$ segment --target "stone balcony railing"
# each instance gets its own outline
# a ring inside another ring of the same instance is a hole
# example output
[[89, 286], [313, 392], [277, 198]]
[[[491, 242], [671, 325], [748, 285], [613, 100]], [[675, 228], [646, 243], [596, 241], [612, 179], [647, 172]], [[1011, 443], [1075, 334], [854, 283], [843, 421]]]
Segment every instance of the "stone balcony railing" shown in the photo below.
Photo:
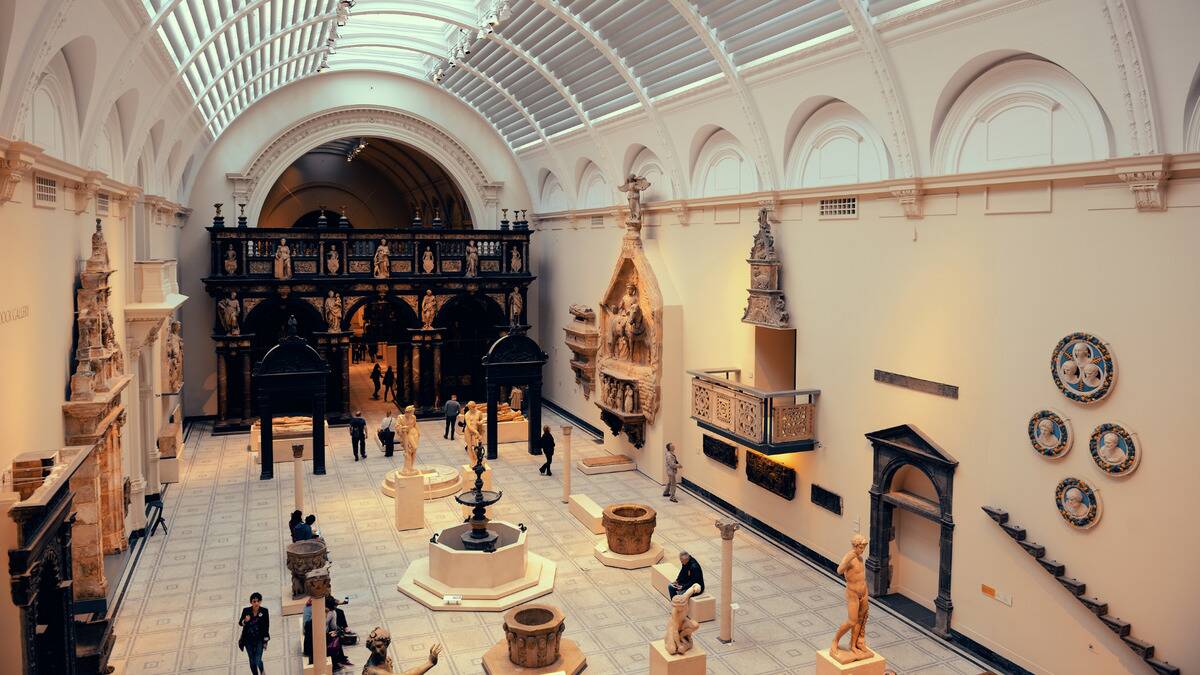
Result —
[[799, 389], [780, 391], [766, 391], [740, 383], [740, 368], [721, 368], [693, 371], [691, 416], [700, 427], [764, 454], [780, 454], [811, 450], [816, 447], [816, 423], [817, 403], [820, 393], [818, 389]]

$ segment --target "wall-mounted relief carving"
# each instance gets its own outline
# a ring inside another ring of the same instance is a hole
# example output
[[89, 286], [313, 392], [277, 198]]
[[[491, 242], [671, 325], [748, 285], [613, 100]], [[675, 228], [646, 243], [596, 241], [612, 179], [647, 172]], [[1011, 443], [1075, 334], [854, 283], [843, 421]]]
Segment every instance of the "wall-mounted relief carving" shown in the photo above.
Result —
[[1135, 471], [1140, 461], [1141, 449], [1136, 436], [1124, 425], [1117, 423], [1105, 423], [1096, 427], [1089, 440], [1089, 448], [1092, 459], [1101, 470], [1111, 476], [1127, 476]]
[[[615, 435], [624, 431], [635, 447], [642, 447], [645, 424], [652, 424], [658, 409], [661, 374], [663, 301], [655, 276], [645, 255], [640, 236], [640, 204], [638, 209], [631, 208], [626, 220], [626, 231], [610, 282], [599, 306], [600, 343], [597, 354], [597, 376], [601, 381], [601, 394], [594, 402], [602, 410], [602, 418]], [[633, 176], [624, 187], [632, 204], [649, 184], [644, 179]]]
[[1069, 419], [1057, 411], [1046, 409], [1034, 413], [1029, 422], [1027, 432], [1034, 450], [1047, 457], [1056, 459], [1066, 455], [1071, 448], [1074, 438]]
[[743, 322], [770, 328], [788, 329], [790, 319], [782, 289], [780, 260], [776, 252], [767, 209], [763, 207], [758, 216], [759, 229], [754, 238], [754, 243], [747, 261], [750, 265], [751, 274], [748, 303], [742, 318]]
[[582, 386], [585, 399], [589, 399], [595, 377], [596, 357], [599, 347], [600, 337], [594, 310], [584, 305], [574, 304], [568, 308], [574, 320], [564, 328], [566, 346], [573, 353], [569, 365], [575, 373], [576, 383]]
[[794, 499], [796, 490], [796, 474], [795, 470], [758, 453], [752, 452], [746, 452], [746, 476], [750, 482], [788, 500]]
[[1053, 380], [1067, 398], [1083, 404], [1093, 404], [1103, 399], [1111, 392], [1116, 376], [1116, 364], [1108, 345], [1098, 337], [1087, 333], [1077, 332], [1066, 336], [1056, 345], [1052, 353], [1051, 365]]
[[737, 468], [738, 464], [738, 451], [735, 445], [728, 443], [709, 435], [703, 435], [702, 448], [704, 455], [731, 468]]
[[1060, 514], [1069, 525], [1077, 529], [1089, 529], [1097, 524], [1102, 514], [1102, 506], [1100, 499], [1099, 492], [1084, 480], [1069, 476], [1058, 483], [1055, 494], [1055, 501]]

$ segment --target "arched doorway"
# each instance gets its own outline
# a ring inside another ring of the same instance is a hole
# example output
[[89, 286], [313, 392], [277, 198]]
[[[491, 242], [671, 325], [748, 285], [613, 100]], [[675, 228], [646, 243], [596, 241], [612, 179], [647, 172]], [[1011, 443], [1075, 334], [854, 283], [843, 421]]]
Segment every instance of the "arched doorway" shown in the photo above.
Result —
[[462, 294], [452, 298], [443, 305], [433, 325], [444, 330], [445, 334], [442, 350], [441, 400], [445, 400], [452, 394], [457, 394], [460, 401], [485, 401], [483, 357], [499, 337], [503, 326], [507, 323], [501, 306], [489, 296], [478, 294]]
[[375, 363], [379, 363], [382, 371], [391, 366], [396, 377], [395, 396], [399, 401], [406, 402], [413, 399], [413, 385], [408, 361], [411, 351], [411, 331], [418, 328], [420, 324], [415, 312], [408, 303], [392, 295], [362, 298], [348, 308], [343, 319], [343, 329], [352, 332], [351, 399], [351, 408], [358, 411], [367, 406], [374, 388], [369, 376]]

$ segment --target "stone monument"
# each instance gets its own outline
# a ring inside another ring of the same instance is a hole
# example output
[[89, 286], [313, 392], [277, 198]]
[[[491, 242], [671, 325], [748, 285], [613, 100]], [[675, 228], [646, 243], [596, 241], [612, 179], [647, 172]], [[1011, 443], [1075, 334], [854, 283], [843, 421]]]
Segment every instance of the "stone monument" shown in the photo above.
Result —
[[421, 474], [415, 467], [415, 460], [420, 438], [420, 431], [415, 414], [415, 408], [412, 404], [405, 408], [402, 418], [398, 421], [404, 454], [404, 466], [400, 473], [401, 476], [412, 476]]
[[707, 672], [705, 652], [694, 645], [693, 635], [699, 627], [698, 623], [688, 616], [689, 599], [700, 592], [700, 584], [694, 584], [689, 588], [671, 599], [671, 612], [667, 620], [664, 638], [650, 643], [650, 675], [703, 675]]
[[[865, 565], [863, 556], [868, 544], [867, 538], [860, 534], [855, 534], [851, 540], [851, 549], [845, 555], [837, 567], [837, 573], [845, 577], [848, 617], [835, 632], [831, 647], [817, 652], [816, 669], [818, 675], [838, 673], [853, 673], [857, 675], [882, 675], [885, 671], [886, 661], [869, 649], [865, 641], [869, 604]], [[840, 639], [848, 630], [850, 634], [848, 650], [842, 650], [839, 644]]]
[[593, 551], [596, 558], [606, 565], [623, 569], [638, 569], [655, 564], [663, 558], [663, 546], [651, 540], [656, 524], [656, 511], [647, 505], [632, 503], [619, 503], [610, 505], [603, 510], [602, 521], [606, 536], [606, 540], [596, 544]]
[[506, 612], [503, 625], [505, 638], [487, 651], [483, 658], [483, 670], [489, 675], [516, 673], [547, 675], [554, 673], [564, 673], [575, 675], [586, 668], [586, 660], [576, 644], [572, 641], [562, 637], [565, 630], [564, 615], [558, 608], [550, 605], [529, 604]]
[[751, 282], [748, 303], [742, 318], [743, 322], [770, 328], [783, 329], [789, 328], [789, 316], [786, 306], [786, 301], [782, 290], [781, 265], [775, 246], [769, 219], [769, 210], [764, 208], [759, 211], [758, 222], [759, 228], [754, 238], [754, 243], [747, 261], [751, 268]]

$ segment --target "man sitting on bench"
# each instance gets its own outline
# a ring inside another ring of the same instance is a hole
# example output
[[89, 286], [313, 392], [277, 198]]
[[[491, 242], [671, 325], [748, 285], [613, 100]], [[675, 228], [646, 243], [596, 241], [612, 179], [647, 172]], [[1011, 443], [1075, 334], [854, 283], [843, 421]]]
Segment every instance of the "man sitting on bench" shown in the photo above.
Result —
[[681, 551], [679, 557], [681, 568], [676, 581], [668, 586], [668, 597], [673, 598], [676, 594], [681, 594], [695, 584], [699, 585], [700, 591], [694, 595], [701, 595], [704, 591], [703, 572], [698, 562], [685, 551]]

